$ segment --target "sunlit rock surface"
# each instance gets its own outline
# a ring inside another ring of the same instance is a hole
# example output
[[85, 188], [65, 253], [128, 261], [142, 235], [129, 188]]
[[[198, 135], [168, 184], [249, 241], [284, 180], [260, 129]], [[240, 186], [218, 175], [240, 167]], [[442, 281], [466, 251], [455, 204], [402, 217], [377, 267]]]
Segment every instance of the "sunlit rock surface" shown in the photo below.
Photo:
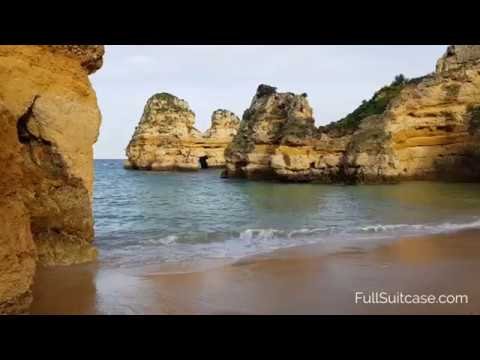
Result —
[[226, 177], [273, 178], [289, 181], [304, 181], [362, 183], [378, 183], [412, 179], [455, 180], [480, 181], [480, 158], [478, 130], [480, 123], [480, 46], [454, 46], [439, 60], [436, 72], [417, 79], [399, 81], [383, 88], [348, 117], [331, 125], [315, 128], [313, 114], [305, 94], [279, 93], [272, 86], [260, 85], [249, 107], [244, 113], [239, 131], [226, 151]]
[[94, 91], [87, 76], [101, 67], [104, 50], [102, 45], [73, 45], [31, 46], [0, 46], [0, 136], [1, 140], [0, 163], [2, 170], [0, 184], [0, 312], [21, 312], [26, 310], [31, 301], [31, 286], [37, 261], [43, 265], [65, 265], [90, 261], [96, 259], [96, 249], [92, 246], [93, 236], [92, 197], [93, 175], [93, 145], [97, 139], [101, 116]]
[[177, 170], [194, 171], [204, 167], [220, 167], [225, 165], [224, 153], [225, 149], [236, 133], [240, 122], [237, 116], [228, 110], [216, 110], [211, 117], [212, 127], [203, 134], [194, 127], [195, 115], [186, 101], [167, 93], [161, 93], [153, 96], [147, 102], [142, 117], [128, 146], [126, 151], [128, 159], [124, 164], [125, 168], [131, 169], [154, 170], [158, 171], [167, 170]]

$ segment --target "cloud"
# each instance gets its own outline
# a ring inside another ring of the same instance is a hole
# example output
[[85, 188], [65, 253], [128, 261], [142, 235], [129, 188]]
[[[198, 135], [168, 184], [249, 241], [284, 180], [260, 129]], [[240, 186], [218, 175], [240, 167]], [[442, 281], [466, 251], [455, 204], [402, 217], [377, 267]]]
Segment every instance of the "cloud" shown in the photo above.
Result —
[[146, 55], [142, 55], [138, 54], [140, 55], [135, 55], [127, 56], [125, 59], [125, 63], [130, 64], [128, 65], [146, 66], [150, 66], [154, 65], [155, 61], [155, 59], [151, 56]]

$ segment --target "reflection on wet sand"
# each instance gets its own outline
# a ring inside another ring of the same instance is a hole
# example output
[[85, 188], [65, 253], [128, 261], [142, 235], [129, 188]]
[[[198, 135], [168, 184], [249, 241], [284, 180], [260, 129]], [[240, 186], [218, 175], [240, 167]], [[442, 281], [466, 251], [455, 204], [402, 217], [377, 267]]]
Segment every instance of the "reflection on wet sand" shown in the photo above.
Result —
[[41, 268], [37, 269], [33, 290], [35, 300], [31, 308], [31, 313], [48, 314], [93, 314], [97, 312], [96, 295], [96, 283], [97, 265], [76, 265], [65, 267]]
[[[351, 250], [329, 255], [324, 254], [316, 245], [280, 250], [268, 255], [249, 258], [233, 264], [218, 264], [212, 267], [182, 267], [180, 272], [175, 266], [129, 270], [109, 269], [100, 264], [46, 269], [39, 271], [34, 291], [35, 301], [32, 308], [32, 314], [88, 314], [92, 313], [109, 314], [473, 314], [480, 313], [480, 291], [476, 277], [480, 270], [480, 230], [473, 230], [457, 233], [404, 239], [370, 250]], [[354, 291], [386, 291], [392, 294], [399, 291], [412, 294], [468, 294], [469, 304], [444, 305], [440, 304], [422, 305], [380, 305], [354, 304]]]

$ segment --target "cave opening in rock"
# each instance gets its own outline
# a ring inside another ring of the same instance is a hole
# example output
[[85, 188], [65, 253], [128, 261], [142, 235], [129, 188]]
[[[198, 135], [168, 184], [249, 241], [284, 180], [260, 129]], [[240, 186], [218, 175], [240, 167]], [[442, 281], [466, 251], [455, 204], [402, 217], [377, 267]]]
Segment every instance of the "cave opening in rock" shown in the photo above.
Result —
[[38, 97], [36, 95], [33, 99], [31, 104], [25, 112], [25, 113], [18, 118], [17, 123], [17, 136], [20, 143], [25, 144], [30, 144], [34, 142], [50, 146], [51, 144], [50, 142], [41, 138], [36, 136], [29, 131], [28, 126], [29, 122], [33, 117], [33, 108]]
[[203, 156], [199, 157], [200, 168], [201, 167], [203, 169], [208, 169], [208, 161], [207, 163], [208, 156]]
[[23, 144], [27, 144], [34, 140], [34, 136], [29, 132], [28, 127], [28, 123], [31, 118], [32, 118], [33, 114], [33, 107], [36, 99], [35, 97], [31, 104], [23, 115], [20, 116], [17, 121], [17, 134], [19, 142]]

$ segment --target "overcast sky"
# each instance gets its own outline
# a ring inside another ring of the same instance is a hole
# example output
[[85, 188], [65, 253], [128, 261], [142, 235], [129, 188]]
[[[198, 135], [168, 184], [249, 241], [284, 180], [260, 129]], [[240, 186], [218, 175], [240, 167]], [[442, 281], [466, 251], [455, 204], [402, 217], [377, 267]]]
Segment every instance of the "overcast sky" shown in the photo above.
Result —
[[230, 110], [240, 116], [249, 105], [257, 87], [261, 83], [272, 85], [282, 92], [307, 93], [318, 126], [339, 119], [355, 109], [363, 99], [369, 99], [376, 90], [393, 80], [395, 75], [401, 73], [410, 78], [424, 75], [434, 70], [436, 61], [445, 51], [446, 46], [378, 46], [106, 46], [103, 68], [91, 76], [103, 117], [99, 138], [95, 148], [95, 158], [125, 158], [124, 150], [142, 114], [145, 103], [150, 96], [159, 92], [169, 92], [187, 101], [196, 115], [196, 127], [203, 131], [209, 127], [212, 112], [220, 107]]

